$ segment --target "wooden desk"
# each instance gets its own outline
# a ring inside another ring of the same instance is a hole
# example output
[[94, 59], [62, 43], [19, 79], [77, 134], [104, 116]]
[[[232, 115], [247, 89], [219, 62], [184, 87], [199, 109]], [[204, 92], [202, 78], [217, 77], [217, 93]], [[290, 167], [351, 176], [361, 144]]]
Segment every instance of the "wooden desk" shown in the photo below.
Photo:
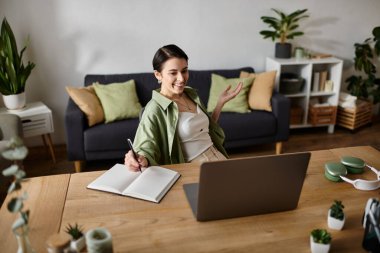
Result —
[[[310, 252], [309, 235], [313, 228], [327, 228], [327, 212], [334, 199], [343, 200], [347, 217], [345, 226], [342, 231], [329, 230], [333, 238], [331, 252], [364, 252], [361, 247], [363, 232], [361, 220], [365, 205], [369, 197], [379, 197], [379, 190], [367, 192], [356, 190], [348, 183], [334, 183], [326, 180], [323, 175], [324, 163], [328, 161], [338, 161], [342, 154], [360, 157], [375, 168], [380, 168], [380, 152], [371, 147], [366, 146], [319, 151], [313, 151], [303, 188], [298, 208], [292, 211], [208, 222], [197, 222], [194, 218], [182, 188], [183, 183], [198, 182], [199, 167], [189, 164], [165, 166], [178, 170], [182, 176], [161, 202], [157, 204], [97, 191], [87, 190], [85, 186], [103, 172], [93, 172], [35, 178], [25, 184], [30, 196], [29, 203], [32, 216], [30, 222], [30, 239], [37, 252], [46, 252], [44, 242], [51, 232], [63, 231], [67, 223], [80, 223], [87, 230], [97, 227], [105, 227], [112, 233], [114, 252], [273, 252]], [[16, 252], [16, 242], [9, 227], [14, 220], [3, 205], [0, 211], [0, 249], [6, 248], [5, 252]], [[367, 171], [359, 177], [374, 179], [374, 174]]]

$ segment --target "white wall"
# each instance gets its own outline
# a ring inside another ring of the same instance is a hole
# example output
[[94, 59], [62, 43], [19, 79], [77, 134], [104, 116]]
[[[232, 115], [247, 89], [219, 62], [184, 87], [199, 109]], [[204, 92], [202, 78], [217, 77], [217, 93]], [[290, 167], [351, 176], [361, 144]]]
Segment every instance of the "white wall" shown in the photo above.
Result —
[[[380, 24], [380, 0], [321, 0], [317, 1], [305, 0], [271, 0], [263, 1], [241, 0], [83, 0], [0, 0], [0, 18], [6, 16], [12, 27], [20, 48], [29, 33], [30, 41], [25, 60], [32, 60], [36, 65], [27, 83], [27, 102], [42, 100], [53, 110], [55, 129], [52, 141], [59, 143], [65, 143], [64, 114], [68, 96], [65, 91], [66, 85], [82, 86], [84, 77], [87, 73], [117, 73], [152, 72], [151, 61], [156, 50], [165, 44], [174, 43], [184, 49], [190, 58], [189, 65], [191, 69], [230, 68], [252, 66], [258, 71], [264, 70], [266, 56], [274, 56], [274, 42], [263, 39], [259, 31], [268, 27], [259, 19], [264, 15], [274, 15], [270, 8], [277, 8], [288, 13], [297, 9], [308, 8], [310, 17], [300, 23], [305, 36], [295, 39], [292, 43], [318, 52], [329, 53], [346, 60], [343, 80], [352, 71], [353, 43], [362, 41], [371, 35], [372, 28]], [[37, 138], [26, 141], [33, 145], [41, 145], [41, 138]]]

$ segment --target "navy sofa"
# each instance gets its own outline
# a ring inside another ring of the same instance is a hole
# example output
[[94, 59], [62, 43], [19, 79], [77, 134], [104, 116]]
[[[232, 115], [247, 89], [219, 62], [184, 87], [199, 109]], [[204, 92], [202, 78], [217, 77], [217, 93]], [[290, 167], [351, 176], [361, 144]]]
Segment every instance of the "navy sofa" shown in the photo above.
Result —
[[[128, 150], [126, 139], [134, 137], [139, 122], [139, 118], [128, 119], [105, 124], [100, 124], [90, 127], [88, 126], [86, 117], [76, 104], [69, 98], [65, 114], [65, 121], [68, 159], [75, 162], [75, 169], [79, 173], [83, 161], [117, 159], [122, 159]], [[222, 112], [219, 120], [219, 124], [224, 130], [226, 136], [225, 143], [225, 148], [228, 150], [233, 148], [244, 147], [266, 143], [276, 143], [276, 154], [281, 153], [281, 148], [282, 142], [287, 140], [289, 135], [290, 100], [278, 93], [274, 92], [271, 100], [273, 112], [260, 111], [254, 110], [249, 113], [242, 113]], [[151, 98], [152, 90], [159, 88], [157, 81], [152, 73], [136, 73], [134, 74], [124, 74], [86, 75], [84, 85], [87, 86], [95, 82], [106, 84], [134, 79], [136, 84], [136, 91], [140, 102], [144, 107]], [[220, 70], [189, 70], [189, 76], [188, 85], [198, 90], [198, 93], [203, 103], [207, 106], [211, 81], [211, 74], [215, 73], [228, 78], [234, 78], [239, 77], [241, 71], [254, 72], [253, 68], [248, 67], [238, 69]]]

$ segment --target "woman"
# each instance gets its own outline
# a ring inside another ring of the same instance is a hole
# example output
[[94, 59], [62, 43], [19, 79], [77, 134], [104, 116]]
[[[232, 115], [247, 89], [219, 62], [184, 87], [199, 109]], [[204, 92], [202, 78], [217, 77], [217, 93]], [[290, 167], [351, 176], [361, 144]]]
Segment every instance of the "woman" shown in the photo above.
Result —
[[223, 147], [224, 137], [224, 133], [220, 126], [216, 123], [218, 119], [224, 104], [235, 97], [240, 92], [242, 85], [240, 82], [233, 91], [230, 91], [231, 86], [221, 93], [216, 106], [211, 116], [207, 112], [205, 108], [202, 104], [195, 90], [186, 86], [189, 77], [188, 66], [188, 58], [184, 51], [175, 45], [168, 45], [159, 49], [156, 53], [153, 59], [154, 74], [158, 81], [162, 85], [160, 89], [153, 91], [151, 100], [146, 106], [134, 139], [134, 147], [136, 154], [136, 160], [131, 150], [125, 156], [125, 164], [131, 171], [139, 171], [141, 167], [145, 167], [162, 164], [172, 164], [188, 162], [200, 162], [226, 159], [227, 153]]

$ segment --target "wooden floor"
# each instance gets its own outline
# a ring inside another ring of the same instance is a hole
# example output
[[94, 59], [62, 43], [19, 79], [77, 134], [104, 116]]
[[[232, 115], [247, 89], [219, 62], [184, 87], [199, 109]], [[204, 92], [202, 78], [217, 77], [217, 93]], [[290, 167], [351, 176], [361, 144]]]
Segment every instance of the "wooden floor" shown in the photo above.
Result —
[[[289, 140], [283, 144], [283, 153], [287, 153], [335, 148], [352, 146], [369, 145], [380, 150], [380, 120], [376, 120], [371, 125], [363, 127], [354, 132], [340, 127], [335, 127], [335, 134], [328, 134], [326, 127], [299, 129], [295, 129], [291, 130]], [[43, 147], [34, 147], [29, 149], [29, 154], [24, 163], [26, 173], [28, 177], [33, 177], [47, 175], [67, 173], [75, 173], [74, 163], [67, 161], [66, 155], [66, 147], [62, 144], [55, 147], [57, 163], [53, 163], [47, 150]], [[231, 158], [275, 154], [275, 144], [265, 144], [247, 148], [229, 150], [229, 154]], [[101, 170], [107, 169], [117, 162], [123, 163], [123, 160], [113, 160], [111, 161], [93, 162], [87, 163], [84, 171]], [[0, 203], [3, 202], [9, 182], [1, 174], [0, 179]]]

